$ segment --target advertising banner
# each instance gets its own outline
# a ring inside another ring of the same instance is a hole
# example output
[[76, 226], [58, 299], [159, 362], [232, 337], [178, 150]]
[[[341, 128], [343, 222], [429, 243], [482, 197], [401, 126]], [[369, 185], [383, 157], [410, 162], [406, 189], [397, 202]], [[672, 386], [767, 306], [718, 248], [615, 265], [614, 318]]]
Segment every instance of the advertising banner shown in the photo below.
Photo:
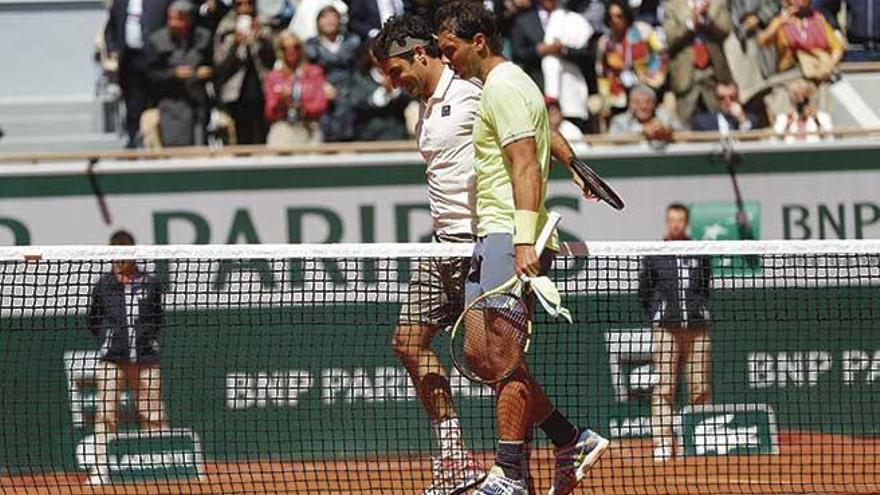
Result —
[[[433, 229], [427, 203], [424, 164], [416, 153], [392, 153], [377, 155], [339, 155], [261, 158], [226, 158], [132, 162], [101, 162], [94, 167], [94, 182], [86, 175], [87, 163], [0, 166], [0, 245], [104, 244], [112, 231], [125, 227], [143, 244], [207, 243], [416, 242], [427, 239]], [[789, 147], [743, 144], [738, 179], [755, 233], [760, 239], [851, 239], [880, 237], [880, 145], [828, 144]], [[615, 187], [627, 203], [622, 213], [581, 197], [563, 166], [553, 168], [549, 205], [563, 215], [562, 228], [569, 238], [592, 240], [654, 240], [662, 238], [665, 207], [675, 201], [695, 207], [694, 237], [701, 239], [737, 239], [733, 190], [726, 168], [707, 146], [667, 153], [607, 151], [588, 152], [586, 159]]]

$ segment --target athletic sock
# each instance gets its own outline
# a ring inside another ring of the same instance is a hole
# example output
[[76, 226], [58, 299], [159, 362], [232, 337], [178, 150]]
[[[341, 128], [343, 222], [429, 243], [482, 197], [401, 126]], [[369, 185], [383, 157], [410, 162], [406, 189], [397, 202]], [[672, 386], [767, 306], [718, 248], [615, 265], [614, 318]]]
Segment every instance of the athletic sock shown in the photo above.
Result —
[[463, 442], [459, 419], [455, 416], [441, 421], [431, 420], [432, 429], [439, 445], [442, 458], [461, 458], [466, 450]]
[[499, 441], [496, 457], [495, 464], [502, 469], [506, 477], [515, 480], [523, 480], [522, 467], [525, 449], [525, 444], [522, 442], [517, 442]]
[[557, 410], [554, 409], [550, 415], [539, 424], [540, 428], [547, 434], [551, 441], [557, 448], [567, 446], [573, 443], [578, 437], [578, 429], [566, 418]]

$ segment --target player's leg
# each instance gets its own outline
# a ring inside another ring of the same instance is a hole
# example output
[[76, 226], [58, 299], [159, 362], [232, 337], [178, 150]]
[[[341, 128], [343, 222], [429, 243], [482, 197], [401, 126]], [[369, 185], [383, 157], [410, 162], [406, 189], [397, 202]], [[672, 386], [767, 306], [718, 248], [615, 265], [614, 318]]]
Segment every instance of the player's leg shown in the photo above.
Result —
[[[497, 398], [497, 418], [499, 434], [499, 445], [496, 458], [496, 466], [504, 477], [515, 482], [528, 477], [528, 468], [523, 466], [527, 447], [525, 443], [533, 424], [537, 423], [548, 435], [556, 446], [557, 467], [551, 494], [566, 494], [573, 490], [588, 468], [607, 447], [607, 441], [589, 430], [578, 430], [564, 415], [557, 411], [535, 379], [524, 365], [506, 381], [496, 386]], [[497, 286], [513, 277], [513, 245], [510, 235], [489, 235], [478, 243], [480, 270], [472, 269], [471, 274], [479, 272], [478, 289], [474, 289], [474, 280], [469, 279], [471, 291], [484, 292]], [[490, 342], [488, 354], [495, 352], [502, 353], [507, 341]], [[542, 258], [543, 272], [548, 272], [553, 257], [552, 253], [547, 253]], [[486, 332], [489, 339], [499, 335], [494, 332]], [[475, 298], [477, 294], [469, 293], [468, 300]]]
[[507, 478], [524, 480], [527, 485], [531, 478], [525, 456], [528, 449], [527, 440], [533, 424], [540, 426], [554, 444], [556, 465], [550, 495], [564, 495], [572, 492], [583, 478], [588, 470], [608, 447], [609, 441], [589, 429], [579, 429], [555, 408], [533, 376], [524, 365], [506, 381], [496, 385], [497, 401], [497, 426], [499, 433], [499, 445], [495, 464], [502, 470]]
[[688, 383], [690, 404], [695, 405], [705, 404], [711, 402], [711, 345], [708, 327], [701, 327], [688, 330], [691, 338], [689, 344], [688, 354], [685, 361], [685, 375]]
[[438, 330], [434, 327], [428, 325], [410, 324], [400, 324], [395, 330], [392, 341], [392, 346], [395, 354], [406, 369], [431, 422], [439, 422], [458, 416], [453, 402], [449, 378], [445, 368], [437, 356], [430, 347], [431, 341]]
[[654, 371], [657, 376], [658, 380], [653, 389], [651, 402], [652, 420], [652, 433], [654, 444], [654, 451], [653, 456], [655, 461], [664, 462], [672, 457], [674, 444], [672, 427], [673, 417], [673, 408], [675, 399], [680, 356], [678, 342], [673, 332], [661, 327], [655, 327], [652, 331], [653, 361]]
[[161, 370], [158, 364], [151, 365], [137, 366], [131, 366], [133, 376], [130, 382], [135, 390], [138, 413], [142, 426], [148, 430], [167, 429], [165, 409], [161, 397]]
[[459, 262], [455, 267], [460, 273], [452, 280], [446, 272], [447, 265], [437, 262], [427, 262], [419, 264], [411, 280], [407, 300], [402, 307], [399, 322], [392, 340], [392, 348], [406, 369], [420, 400], [428, 415], [432, 430], [440, 449], [440, 456], [433, 460], [434, 479], [425, 491], [426, 495], [444, 495], [459, 492], [478, 483], [484, 477], [483, 468], [475, 460], [464, 444], [458, 415], [454, 405], [448, 373], [430, 346], [438, 329], [448, 324], [450, 291], [447, 286], [451, 283], [462, 283], [464, 266]]
[[94, 456], [91, 460], [95, 464], [90, 468], [88, 484], [97, 485], [109, 483], [109, 468], [107, 454], [107, 445], [112, 434], [117, 430], [117, 405], [123, 382], [118, 365], [105, 361], [98, 361], [96, 372], [96, 383], [97, 387], [96, 396], [96, 407], [94, 445]]
[[553, 483], [549, 492], [550, 495], [564, 495], [572, 492], [585, 476], [587, 472], [607, 449], [610, 441], [588, 428], [578, 428], [560, 411], [555, 407], [533, 375], [529, 374], [533, 423], [542, 429], [554, 445], [555, 466]]
[[527, 473], [523, 472], [527, 436], [532, 426], [531, 409], [531, 392], [530, 388], [532, 381], [523, 367], [512, 374], [508, 379], [496, 385], [496, 416], [499, 444], [495, 464], [503, 469], [508, 478], [524, 480]]
[[[578, 428], [572, 423], [557, 409], [531, 374], [529, 372], [530, 387], [533, 392], [532, 415], [534, 423], [542, 429], [557, 449], [571, 445], [576, 441], [579, 433]], [[555, 256], [553, 252], [548, 251], [541, 255], [540, 275], [547, 275], [550, 271]], [[534, 311], [535, 301], [533, 297], [529, 304], [533, 313]]]
[[[531, 373], [527, 373], [530, 383], [532, 416], [533, 422], [543, 430], [553, 444], [555, 461], [554, 478], [549, 495], [565, 495], [572, 492], [599, 458], [607, 449], [611, 442], [588, 428], [578, 428], [554, 405]], [[541, 258], [541, 274], [545, 275], [549, 273], [555, 254], [547, 251]], [[534, 309], [534, 299], [531, 305]]]
[[[527, 482], [525, 478], [526, 442], [531, 426], [529, 381], [523, 368], [518, 370], [505, 381], [495, 385], [496, 399], [496, 420], [499, 441], [494, 465], [476, 493], [480, 495], [510, 494], [523, 495], [527, 493]], [[511, 235], [491, 234], [477, 240], [465, 286], [465, 304], [469, 304], [481, 295], [501, 285], [513, 276], [513, 249]], [[492, 352], [502, 352], [505, 343], [493, 338], [501, 334], [492, 331], [491, 314], [485, 313], [486, 320], [471, 323], [480, 325], [479, 331], [467, 330], [467, 338], [477, 338], [481, 341], [472, 346], [465, 342], [469, 354], [465, 357], [479, 376], [484, 374], [476, 364], [486, 364]], [[490, 367], [485, 369], [486, 376], [493, 373]]]

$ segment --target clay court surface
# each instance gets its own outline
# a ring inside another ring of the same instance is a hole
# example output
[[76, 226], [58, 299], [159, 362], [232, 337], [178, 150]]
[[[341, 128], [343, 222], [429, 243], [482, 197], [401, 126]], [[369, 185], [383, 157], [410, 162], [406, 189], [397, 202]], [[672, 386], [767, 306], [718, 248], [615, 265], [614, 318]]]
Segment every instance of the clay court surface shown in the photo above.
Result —
[[[655, 464], [651, 457], [650, 439], [615, 441], [576, 493], [583, 494], [631, 495], [648, 494], [790, 494], [799, 493], [822, 494], [880, 494], [880, 439], [856, 439], [843, 436], [789, 433], [780, 435], [780, 455], [708, 457], [678, 459], [662, 464]], [[173, 483], [94, 487], [82, 486], [86, 475], [64, 473], [34, 476], [0, 477], [0, 494], [130, 494], [134, 495], [167, 494], [277, 494], [300, 493], [343, 494], [419, 494], [430, 477], [430, 461], [426, 458], [413, 457], [404, 459], [377, 458], [372, 460], [313, 462], [258, 461], [242, 463], [208, 463], [204, 479]], [[538, 493], [546, 493], [552, 466], [551, 451], [540, 451], [532, 455], [532, 467]], [[491, 453], [484, 453], [484, 462], [489, 463]]]

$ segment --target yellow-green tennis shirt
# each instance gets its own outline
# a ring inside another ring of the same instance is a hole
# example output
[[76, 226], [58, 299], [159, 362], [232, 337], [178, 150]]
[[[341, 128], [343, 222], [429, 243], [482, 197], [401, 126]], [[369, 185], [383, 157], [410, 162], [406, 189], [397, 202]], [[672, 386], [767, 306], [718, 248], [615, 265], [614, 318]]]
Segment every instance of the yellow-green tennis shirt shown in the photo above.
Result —
[[[524, 138], [534, 137], [537, 147], [537, 155], [543, 180], [538, 224], [539, 228], [543, 225], [547, 214], [544, 204], [550, 165], [550, 152], [548, 116], [543, 96], [538, 87], [520, 67], [509, 61], [496, 66], [489, 74], [484, 84], [481, 101], [474, 124], [473, 135], [475, 156], [477, 232], [480, 237], [492, 233], [514, 233], [514, 202], [510, 177], [511, 167], [503, 152], [504, 146]], [[555, 234], [549, 245], [556, 247]]]

